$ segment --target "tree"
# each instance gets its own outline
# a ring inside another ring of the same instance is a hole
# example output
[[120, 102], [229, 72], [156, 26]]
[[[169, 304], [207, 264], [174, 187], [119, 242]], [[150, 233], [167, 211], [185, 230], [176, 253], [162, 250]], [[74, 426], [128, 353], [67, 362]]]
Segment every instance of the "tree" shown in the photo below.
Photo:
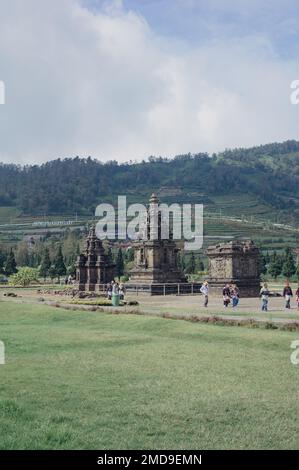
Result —
[[178, 266], [182, 272], [185, 272], [186, 267], [185, 264], [185, 258], [183, 252], [179, 252], [178, 255], [177, 262]]
[[75, 263], [73, 263], [67, 267], [67, 274], [73, 276], [75, 276], [76, 272], [76, 267]]
[[49, 269], [49, 276], [52, 281], [54, 280], [54, 279], [57, 275], [57, 273], [54, 265], [50, 265], [52, 266]]
[[127, 249], [125, 256], [127, 262], [131, 262], [134, 261], [134, 249], [131, 247]]
[[282, 265], [280, 257], [278, 256], [276, 252], [274, 252], [272, 256], [271, 261], [269, 265], [268, 270], [269, 274], [275, 279], [281, 274], [282, 269]]
[[265, 256], [264, 256], [266, 264], [267, 265], [270, 263], [271, 259], [269, 252], [270, 251], [267, 251]]
[[29, 255], [28, 246], [26, 241], [22, 241], [24, 242], [19, 243], [17, 247], [16, 254], [16, 262], [18, 266], [29, 266]]
[[196, 263], [195, 259], [194, 252], [192, 251], [190, 256], [187, 262], [185, 272], [188, 274], [194, 274], [196, 270]]
[[113, 256], [111, 247], [109, 245], [107, 252], [107, 260], [109, 263], [113, 263]]
[[296, 270], [296, 268], [293, 256], [291, 251], [290, 248], [287, 248], [285, 254], [285, 260], [282, 267], [282, 273], [285, 277], [290, 278], [295, 274]]
[[0, 247], [0, 274], [4, 274], [4, 265], [6, 258], [5, 254], [2, 251]]
[[124, 273], [124, 266], [123, 253], [121, 248], [119, 248], [116, 263], [116, 272], [118, 277], [120, 278]]
[[66, 274], [66, 265], [65, 267], [62, 251], [62, 249], [60, 245], [58, 251], [54, 264], [56, 273], [57, 278], [58, 276], [58, 280], [60, 283], [60, 276], [62, 276]]
[[76, 258], [78, 249], [78, 240], [79, 236], [76, 231], [73, 231], [67, 230], [65, 234], [65, 237], [63, 241], [63, 250], [64, 260], [67, 266], [71, 265], [75, 262]]
[[36, 282], [38, 282], [38, 270], [34, 268], [26, 267], [21, 267], [18, 271], [18, 272], [10, 276], [10, 284], [14, 286], [28, 287], [31, 283]]
[[40, 276], [42, 276], [46, 281], [46, 278], [49, 274], [49, 270], [51, 266], [51, 262], [49, 253], [49, 249], [46, 247], [44, 251], [44, 256], [43, 256], [39, 271]]
[[259, 258], [259, 273], [261, 274], [265, 274], [267, 273], [266, 258], [262, 253]]
[[11, 249], [9, 254], [6, 260], [4, 268], [4, 271], [7, 276], [13, 275], [13, 274], [17, 273], [17, 266], [14, 253], [12, 249]]
[[204, 264], [200, 257], [198, 257], [197, 264], [198, 271], [202, 271], [201, 272], [205, 270]]

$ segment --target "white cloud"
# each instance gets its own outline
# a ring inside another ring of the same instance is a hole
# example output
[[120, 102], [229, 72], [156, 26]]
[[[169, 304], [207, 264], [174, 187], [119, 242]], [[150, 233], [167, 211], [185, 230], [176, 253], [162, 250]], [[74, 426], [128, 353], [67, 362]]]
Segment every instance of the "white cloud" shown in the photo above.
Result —
[[278, 59], [268, 38], [255, 36], [212, 43], [208, 45], [193, 44], [191, 49], [187, 44], [157, 36], [143, 18], [131, 11], [125, 12], [120, 1], [106, 3], [105, 9], [96, 13], [85, 8], [75, 0], [54, 0], [45, 3], [38, 0], [11, 0], [1, 7], [0, 52], [0, 79], [6, 83], [6, 105], [0, 107], [0, 161], [37, 162], [64, 156], [89, 155], [105, 160], [114, 158], [122, 161], [154, 155], [174, 155], [182, 152], [215, 151], [228, 147], [245, 146], [298, 137], [298, 123], [299, 107], [290, 106], [290, 82], [299, 77], [299, 71], [295, 62]]

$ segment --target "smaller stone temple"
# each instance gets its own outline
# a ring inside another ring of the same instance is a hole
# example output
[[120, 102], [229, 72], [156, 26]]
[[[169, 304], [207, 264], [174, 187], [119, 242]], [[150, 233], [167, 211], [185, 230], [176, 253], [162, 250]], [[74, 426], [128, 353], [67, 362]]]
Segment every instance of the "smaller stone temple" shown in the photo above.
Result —
[[240, 291], [240, 296], [245, 297], [259, 297], [260, 285], [259, 260], [260, 256], [259, 249], [254, 245], [253, 241], [249, 240], [243, 241], [237, 240], [226, 243], [208, 247], [207, 251], [207, 255], [209, 259], [209, 276], [208, 280], [210, 287], [210, 292], [220, 295], [225, 284], [230, 283], [236, 284]]
[[80, 291], [98, 291], [103, 290], [103, 285], [113, 280], [114, 277], [115, 265], [109, 261], [101, 241], [96, 235], [94, 226], [92, 226], [87, 237], [85, 253], [79, 255], [77, 259], [76, 268], [76, 280]]
[[180, 270], [178, 264], [178, 252], [180, 251], [175, 241], [170, 237], [167, 239], [162, 239], [161, 232], [161, 214], [158, 214], [157, 223], [154, 228], [151, 222], [154, 212], [158, 206], [159, 202], [157, 195], [152, 193], [147, 211], [147, 217], [143, 229], [144, 236], [133, 244], [134, 248], [134, 266], [130, 273], [130, 284], [143, 284], [186, 283], [186, 279], [184, 275]]

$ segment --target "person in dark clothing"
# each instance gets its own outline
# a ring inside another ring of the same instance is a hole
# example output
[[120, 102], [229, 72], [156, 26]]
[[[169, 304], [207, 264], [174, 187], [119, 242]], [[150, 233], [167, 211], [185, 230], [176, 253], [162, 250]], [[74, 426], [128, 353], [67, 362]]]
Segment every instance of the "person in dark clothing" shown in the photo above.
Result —
[[297, 310], [299, 310], [299, 284], [295, 294], [296, 296]]
[[287, 281], [283, 291], [283, 297], [284, 297], [286, 302], [285, 307], [286, 309], [290, 309], [290, 302], [291, 298], [293, 295], [292, 290], [290, 286], [288, 281]]
[[107, 294], [107, 299], [110, 300], [111, 300], [112, 296], [112, 287], [111, 283], [107, 285], [106, 296]]
[[223, 289], [223, 304], [225, 308], [227, 308], [230, 302], [230, 298], [231, 294], [229, 285], [227, 283]]

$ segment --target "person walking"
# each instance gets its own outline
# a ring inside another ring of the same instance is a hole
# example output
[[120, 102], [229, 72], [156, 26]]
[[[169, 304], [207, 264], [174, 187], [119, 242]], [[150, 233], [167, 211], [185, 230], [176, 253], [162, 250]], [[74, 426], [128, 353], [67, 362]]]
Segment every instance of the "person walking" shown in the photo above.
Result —
[[204, 296], [204, 307], [207, 307], [208, 305], [209, 286], [207, 281], [204, 281], [203, 285], [201, 286], [200, 291]]
[[260, 291], [261, 301], [262, 299], [262, 305], [261, 310], [264, 311], [268, 311], [268, 306], [269, 292], [267, 283], [264, 283]]
[[291, 298], [293, 295], [292, 290], [289, 284], [289, 281], [286, 281], [286, 284], [283, 291], [283, 296], [285, 299], [285, 307], [286, 309], [290, 309], [291, 308], [290, 305]]
[[111, 300], [112, 296], [112, 286], [111, 284], [112, 283], [108, 284], [106, 294], [107, 292], [107, 299], [110, 300]]
[[125, 287], [123, 283], [120, 283], [119, 288], [119, 290], [120, 300], [124, 300], [125, 294]]
[[120, 294], [119, 293], [119, 286], [118, 282], [113, 282], [112, 287], [112, 293], [116, 295]]
[[230, 291], [229, 284], [226, 284], [223, 289], [222, 294], [223, 292], [223, 304], [225, 308], [227, 308], [230, 302]]
[[299, 310], [299, 284], [295, 294], [296, 296], [297, 310]]
[[239, 302], [239, 290], [236, 284], [233, 284], [232, 287], [231, 298], [232, 296], [232, 306], [233, 308], [237, 307], [237, 306]]

